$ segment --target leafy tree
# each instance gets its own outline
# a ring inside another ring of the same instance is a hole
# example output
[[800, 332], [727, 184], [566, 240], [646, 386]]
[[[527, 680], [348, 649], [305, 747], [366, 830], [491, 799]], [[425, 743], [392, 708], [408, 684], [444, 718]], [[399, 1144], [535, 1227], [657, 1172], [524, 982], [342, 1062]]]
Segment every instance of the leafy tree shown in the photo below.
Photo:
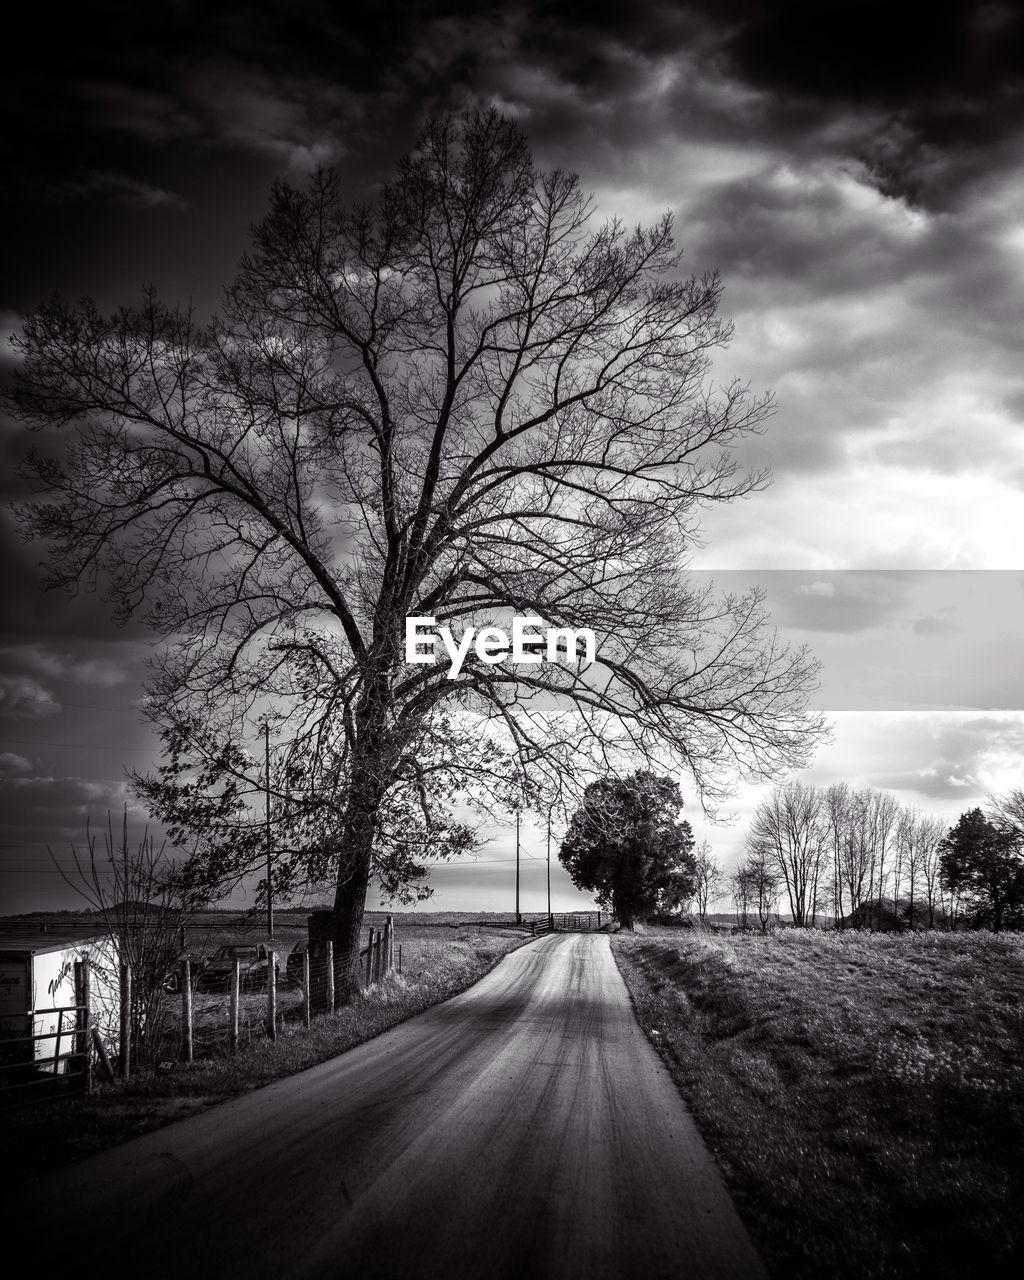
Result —
[[697, 887], [697, 866], [693, 852], [694, 840], [689, 823], [677, 817], [684, 804], [677, 783], [639, 770], [626, 778], [603, 778], [586, 786], [582, 804], [573, 816], [558, 855], [577, 888], [594, 892], [600, 906], [610, 906], [624, 928], [632, 928], [635, 921], [656, 913], [667, 913], [677, 910], [694, 895]]
[[[506, 810], [532, 797], [531, 788], [516, 773], [516, 761], [490, 739], [460, 729], [446, 717], [436, 715], [409, 745], [407, 759], [397, 775], [379, 814], [370, 870], [383, 898], [407, 905], [427, 899], [432, 892], [424, 859], [452, 858], [477, 848], [474, 830], [465, 819], [471, 815], [494, 816], [488, 798]], [[207, 743], [200, 725], [178, 724], [164, 729], [165, 762], [155, 774], [130, 773], [136, 789], [176, 842], [192, 839], [196, 850], [178, 875], [197, 891], [215, 895], [246, 878], [266, 856], [268, 833], [265, 804], [267, 776], [259, 770], [260, 761], [231, 741]], [[302, 733], [271, 755], [269, 781], [273, 896], [279, 902], [300, 894], [319, 894], [333, 886], [340, 856], [336, 844], [345, 802], [343, 762], [324, 749], [314, 750]], [[265, 900], [267, 888], [264, 880], [258, 898]]]
[[[147, 292], [141, 305], [102, 315], [94, 303], [52, 299], [26, 321], [9, 407], [33, 426], [78, 427], [62, 460], [34, 455], [28, 467], [43, 497], [21, 512], [26, 534], [49, 544], [52, 583], [73, 590], [102, 576], [120, 617], [139, 613], [167, 641], [151, 677], [151, 715], [190, 744], [182, 784], [225, 750], [237, 764], [268, 713], [308, 779], [299, 790], [333, 789], [300, 856], [333, 881], [338, 1000], [351, 992], [365, 897], [393, 797], [447, 787], [446, 775], [423, 772], [418, 746], [443, 714], [462, 732], [498, 739], [521, 780], [584, 779], [627, 760], [686, 769], [708, 804], [727, 793], [738, 770], [768, 778], [807, 762], [823, 726], [807, 707], [817, 664], [779, 644], [767, 628], [760, 592], [722, 598], [692, 586], [682, 569], [700, 508], [753, 492], [765, 479], [739, 471], [731, 446], [763, 425], [770, 405], [737, 384], [717, 390], [709, 380], [710, 355], [728, 340], [717, 275], [684, 276], [668, 216], [649, 228], [594, 223], [592, 205], [573, 174], [537, 171], [520, 127], [490, 110], [434, 121], [372, 202], [350, 203], [340, 175], [319, 170], [302, 190], [280, 181], [219, 316], [206, 323]], [[467, 627], [507, 626], [513, 613], [562, 629], [555, 662], [519, 666], [471, 651], [462, 666], [406, 662], [405, 619], [430, 615], [461, 639]], [[586, 626], [599, 638], [593, 663], [572, 633]], [[259, 784], [247, 764], [244, 787]]]
[[980, 808], [975, 808], [961, 815], [956, 825], [949, 830], [939, 846], [940, 873], [943, 886], [950, 894], [963, 900], [975, 926], [991, 928], [994, 932], [1024, 924], [1024, 862], [1013, 830], [986, 817]]

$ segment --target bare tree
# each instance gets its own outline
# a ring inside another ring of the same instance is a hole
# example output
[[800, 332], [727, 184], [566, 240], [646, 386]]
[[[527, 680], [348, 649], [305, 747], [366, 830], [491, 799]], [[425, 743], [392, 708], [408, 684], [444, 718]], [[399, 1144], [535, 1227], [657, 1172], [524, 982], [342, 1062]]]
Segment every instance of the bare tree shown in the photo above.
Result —
[[894, 898], [898, 899], [902, 885], [906, 885], [908, 898], [907, 913], [907, 926], [914, 930], [918, 895], [924, 890], [929, 911], [928, 928], [934, 928], [934, 907], [929, 885], [929, 877], [934, 864], [937, 885], [939, 868], [938, 856], [939, 846], [945, 834], [945, 827], [940, 818], [921, 814], [917, 809], [902, 809], [897, 823], [896, 840], [898, 866]]
[[[154, 715], [179, 726], [200, 720], [205, 740], [244, 743], [270, 704], [304, 761], [325, 760], [337, 801], [317, 838], [317, 855], [335, 867], [334, 935], [339, 1000], [349, 991], [380, 815], [401, 781], [429, 799], [430, 778], [420, 778], [418, 743], [443, 705], [503, 739], [522, 773], [589, 778], [628, 762], [688, 774], [707, 804], [727, 793], [737, 772], [768, 779], [806, 761], [822, 728], [807, 706], [816, 664], [778, 644], [767, 629], [760, 592], [718, 599], [682, 574], [700, 507], [752, 493], [765, 479], [739, 472], [730, 446], [763, 426], [769, 405], [735, 384], [716, 391], [709, 379], [710, 355], [728, 339], [717, 275], [683, 276], [669, 218], [629, 231], [616, 221], [598, 224], [574, 174], [536, 171], [521, 129], [493, 111], [434, 121], [373, 202], [349, 205], [341, 177], [321, 170], [302, 191], [280, 181], [219, 318], [207, 324], [146, 294], [141, 306], [103, 316], [92, 303], [49, 302], [30, 318], [17, 345], [21, 367], [8, 403], [31, 424], [82, 425], [63, 463], [36, 456], [31, 468], [46, 498], [22, 513], [28, 535], [48, 540], [54, 585], [91, 584], [102, 570], [121, 617], [140, 611], [169, 641], [152, 683]], [[503, 662], [492, 631], [462, 661], [408, 662], [402, 645], [407, 617], [431, 617], [465, 641], [470, 627], [507, 626], [511, 615], [534, 617], [556, 632], [555, 662]], [[597, 633], [593, 662], [577, 632]]]
[[753, 899], [753, 887], [749, 876], [746, 872], [742, 862], [733, 872], [729, 879], [734, 908], [739, 925], [744, 928], [749, 927], [749, 915]]
[[813, 925], [820, 905], [823, 878], [828, 866], [829, 838], [824, 816], [822, 792], [795, 780], [775, 787], [755, 808], [748, 839], [748, 848], [757, 860], [763, 859], [777, 870], [785, 888], [794, 924], [801, 926]]
[[884, 906], [885, 889], [892, 871], [888, 856], [894, 851], [895, 835], [900, 814], [900, 807], [893, 794], [870, 788], [866, 794], [865, 815], [866, 821], [867, 847], [870, 852], [868, 898], [876, 914], [877, 925], [881, 928]]
[[848, 783], [842, 782], [830, 785], [825, 792], [823, 802], [823, 820], [831, 845], [832, 858], [831, 877], [831, 902], [834, 918], [837, 924], [842, 921], [844, 914], [844, 855], [849, 837], [853, 803], [853, 794]]
[[839, 854], [842, 890], [847, 896], [850, 916], [855, 920], [860, 919], [871, 881], [873, 858], [869, 827], [870, 800], [868, 791], [850, 791], [842, 817], [843, 825]]
[[892, 794], [869, 788], [850, 791], [834, 801], [834, 813], [829, 814], [829, 829], [834, 851], [838, 853], [839, 893], [849, 905], [849, 915], [865, 924], [868, 911], [873, 912], [877, 924], [881, 921], [882, 897], [892, 873], [889, 857], [892, 849], [900, 808]]
[[695, 853], [696, 875], [696, 887], [694, 896], [699, 917], [702, 921], [706, 920], [709, 906], [721, 896], [721, 888], [723, 873], [711, 849], [710, 842], [705, 839], [699, 844]]
[[762, 933], [767, 933], [770, 926], [777, 922], [777, 909], [782, 889], [782, 878], [774, 861], [762, 850], [751, 850], [737, 869], [735, 876], [742, 899], [748, 908], [755, 910]]
[[[136, 1062], [148, 1062], [160, 1047], [165, 999], [164, 981], [175, 967], [192, 917], [204, 904], [204, 900], [181, 885], [177, 866], [164, 847], [157, 847], [147, 832], [134, 845], [129, 839], [126, 810], [116, 837], [109, 813], [101, 853], [94, 833], [87, 826], [85, 851], [70, 847], [76, 871], [69, 875], [51, 852], [51, 857], [64, 880], [100, 917], [114, 946], [117, 961], [131, 971], [131, 991], [128, 1021], [131, 1059]], [[116, 1021], [116, 1010], [107, 1012]]]
[[986, 816], [993, 822], [1018, 845], [1024, 845], [1024, 788], [1014, 788], [1002, 795], [989, 796], [986, 808]]
[[940, 849], [941, 838], [945, 833], [941, 819], [929, 819], [933, 826], [922, 846], [921, 872], [928, 915], [928, 929], [936, 928], [936, 913], [942, 911], [942, 885]]

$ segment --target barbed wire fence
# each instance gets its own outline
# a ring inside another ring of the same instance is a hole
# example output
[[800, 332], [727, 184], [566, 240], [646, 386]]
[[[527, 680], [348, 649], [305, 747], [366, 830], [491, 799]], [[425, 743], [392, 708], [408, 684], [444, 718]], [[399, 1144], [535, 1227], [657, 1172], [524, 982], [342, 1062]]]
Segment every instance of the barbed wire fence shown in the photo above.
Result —
[[[160, 1071], [203, 1059], [233, 1055], [259, 1041], [275, 1040], [286, 1030], [310, 1029], [314, 1016], [334, 1010], [334, 946], [329, 939], [322, 941], [310, 940], [285, 953], [267, 945], [257, 965], [246, 967], [236, 956], [228, 973], [212, 975], [186, 956], [180, 961], [175, 982], [177, 998], [162, 1005], [159, 1025], [149, 1028], [148, 1058]], [[360, 951], [358, 969], [361, 990], [365, 991], [384, 982], [390, 973], [402, 973], [402, 946], [396, 943], [393, 918], [388, 916], [383, 928], [369, 927], [367, 943]], [[128, 1079], [133, 1069], [127, 1055], [117, 1054], [119, 1078]], [[130, 998], [132, 977], [130, 970], [121, 977], [122, 1002]]]

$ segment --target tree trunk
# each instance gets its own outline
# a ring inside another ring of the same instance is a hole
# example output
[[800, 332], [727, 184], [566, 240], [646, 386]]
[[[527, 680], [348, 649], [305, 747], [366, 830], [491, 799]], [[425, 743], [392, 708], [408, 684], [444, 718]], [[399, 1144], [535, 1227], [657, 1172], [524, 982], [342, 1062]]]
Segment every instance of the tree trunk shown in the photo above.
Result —
[[367, 696], [357, 721], [359, 746], [352, 770], [349, 792], [342, 828], [342, 843], [330, 936], [334, 945], [335, 1009], [347, 1003], [359, 986], [359, 954], [366, 895], [370, 879], [374, 839], [378, 816], [388, 786], [390, 753], [380, 709], [385, 701], [378, 686], [375, 697], [372, 690]]
[[360, 986], [359, 967], [360, 942], [370, 870], [373, 834], [371, 829], [368, 838], [361, 838], [358, 843], [354, 840], [346, 840], [344, 859], [350, 874], [338, 884], [335, 897], [330, 935], [333, 941], [334, 999], [336, 1009], [348, 1003]]

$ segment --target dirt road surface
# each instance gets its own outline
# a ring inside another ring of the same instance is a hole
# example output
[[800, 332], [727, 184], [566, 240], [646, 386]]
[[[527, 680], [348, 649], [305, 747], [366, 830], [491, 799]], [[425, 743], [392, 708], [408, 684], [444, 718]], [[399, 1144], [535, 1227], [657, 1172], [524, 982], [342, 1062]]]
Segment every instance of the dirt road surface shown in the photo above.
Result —
[[670, 1076], [640, 1030], [604, 934], [547, 936], [516, 951], [468, 992], [329, 1062], [143, 1137], [27, 1186], [7, 1217], [8, 1229], [47, 1275], [235, 1280], [331, 1277], [340, 1280], [531, 1280], [535, 1277], [661, 1280], [764, 1280], [765, 1272]]

